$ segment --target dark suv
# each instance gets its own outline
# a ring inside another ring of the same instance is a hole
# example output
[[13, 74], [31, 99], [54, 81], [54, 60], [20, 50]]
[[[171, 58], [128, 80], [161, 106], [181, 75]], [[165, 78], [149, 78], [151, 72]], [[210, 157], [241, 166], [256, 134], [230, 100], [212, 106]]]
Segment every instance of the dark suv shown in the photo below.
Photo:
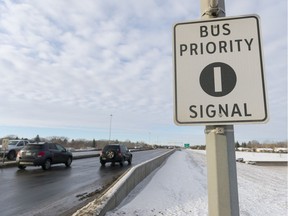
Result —
[[56, 164], [63, 163], [67, 166], [65, 167], [70, 167], [71, 164], [73, 159], [72, 153], [66, 150], [62, 145], [53, 143], [43, 142], [45, 143], [35, 143], [29, 144], [22, 149], [18, 154], [16, 160], [19, 169], [25, 169], [27, 165], [28, 166], [42, 166], [42, 170], [46, 170], [50, 168], [52, 164]]
[[119, 162], [122, 167], [125, 161], [128, 161], [128, 164], [131, 164], [132, 160], [132, 153], [128, 150], [126, 146], [122, 144], [110, 144], [108, 145], [107, 145], [103, 148], [102, 153], [100, 157], [100, 163], [104, 166], [107, 162], [111, 162], [113, 166], [116, 163], [114, 162]]

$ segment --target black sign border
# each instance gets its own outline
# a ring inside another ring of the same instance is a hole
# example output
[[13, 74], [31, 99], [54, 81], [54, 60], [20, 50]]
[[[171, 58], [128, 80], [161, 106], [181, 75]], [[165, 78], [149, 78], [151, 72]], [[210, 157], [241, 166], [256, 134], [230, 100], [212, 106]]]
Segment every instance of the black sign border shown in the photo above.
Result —
[[[268, 122], [268, 110], [266, 97], [265, 86], [264, 73], [264, 69], [262, 47], [262, 42], [260, 32], [261, 34], [260, 27], [260, 19], [258, 15], [246, 15], [248, 16], [229, 17], [221, 18], [217, 18], [205, 20], [201, 20], [188, 22], [184, 22], [175, 24], [173, 30], [173, 41], [174, 69], [174, 91], [175, 89], [174, 98], [174, 121], [176, 125], [216, 125], [236, 123], [266, 123], [267, 120]], [[222, 21], [242, 19], [250, 19], [252, 18], [256, 19], [257, 27], [258, 39], [259, 45], [258, 43], [259, 49], [260, 61], [261, 71], [262, 85], [263, 93], [265, 116], [263, 119], [245, 120], [235, 120], [213, 121], [188, 121], [182, 122], [178, 120], [177, 99], [177, 71], [176, 67], [177, 63], [176, 58], [176, 27], [182, 25], [192, 24], [205, 23], [210, 22], [210, 23]]]

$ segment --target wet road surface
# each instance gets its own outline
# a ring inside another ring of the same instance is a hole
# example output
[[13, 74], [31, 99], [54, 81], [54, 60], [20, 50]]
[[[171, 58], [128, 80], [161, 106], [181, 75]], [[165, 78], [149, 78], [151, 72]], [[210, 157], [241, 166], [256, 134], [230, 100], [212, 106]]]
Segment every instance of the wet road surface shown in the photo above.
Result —
[[92, 198], [96, 196], [105, 187], [110, 184], [128, 169], [133, 166], [163, 154], [167, 150], [149, 150], [151, 151], [133, 152], [133, 159], [131, 167], [126, 161], [123, 167], [118, 165], [112, 166], [108, 163], [105, 167], [101, 167], [98, 157], [77, 160], [73, 160], [71, 168], [66, 168], [65, 165], [56, 165], [52, 166], [51, 170], [44, 171], [39, 167], [27, 167], [26, 170], [18, 170], [18, 168], [10, 168], [0, 169], [0, 215], [4, 216], [17, 215], [26, 216], [37, 215], [41, 216], [69, 215]]

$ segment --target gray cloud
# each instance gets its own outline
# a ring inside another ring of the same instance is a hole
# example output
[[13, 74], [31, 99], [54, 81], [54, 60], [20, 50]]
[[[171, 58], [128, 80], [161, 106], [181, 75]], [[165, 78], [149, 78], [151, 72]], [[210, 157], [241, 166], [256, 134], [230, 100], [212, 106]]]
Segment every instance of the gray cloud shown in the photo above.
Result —
[[[1, 44], [0, 55], [0, 95], [2, 102], [0, 109], [1, 124], [12, 126], [87, 128], [95, 127], [101, 130], [106, 127], [111, 113], [115, 114], [114, 124], [121, 132], [145, 134], [150, 130], [176, 140], [182, 137], [191, 137], [191, 128], [173, 126], [173, 75], [172, 52], [172, 27], [176, 22], [200, 19], [200, 3], [196, 1], [149, 1], [137, 2], [132, 0], [120, 1], [95, 1], [91, 0], [77, 1], [46, 1], [28, 0], [14, 2], [4, 0], [0, 4], [0, 40]], [[242, 2], [232, 1], [226, 3], [227, 14], [238, 15], [256, 13], [261, 15], [268, 90], [271, 114], [271, 122], [261, 128], [273, 131], [272, 137], [284, 140], [286, 124], [282, 122], [287, 118], [287, 68], [285, 54], [287, 58], [287, 21], [276, 26], [275, 22], [282, 20], [287, 13], [284, 0], [269, 3], [256, 0]], [[239, 126], [239, 134], [236, 139], [253, 139], [253, 134], [245, 136], [246, 126]], [[195, 143], [204, 142], [204, 133], [199, 136], [199, 127], [194, 127], [196, 131]], [[283, 125], [283, 129], [273, 130], [276, 124]], [[256, 138], [265, 139], [266, 134], [258, 134]], [[174, 139], [169, 135], [175, 132]], [[21, 103], [21, 109], [17, 108]], [[257, 129], [257, 125], [251, 127]]]

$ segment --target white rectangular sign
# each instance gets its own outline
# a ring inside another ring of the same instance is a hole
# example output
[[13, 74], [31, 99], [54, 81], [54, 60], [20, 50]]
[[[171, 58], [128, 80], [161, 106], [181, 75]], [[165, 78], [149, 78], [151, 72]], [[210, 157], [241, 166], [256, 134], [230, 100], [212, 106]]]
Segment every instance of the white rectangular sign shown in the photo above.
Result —
[[3, 150], [7, 150], [8, 149], [9, 139], [2, 139], [2, 148]]
[[268, 120], [267, 101], [265, 91], [264, 72], [263, 65], [259, 18], [256, 14], [248, 16], [219, 18], [189, 22], [179, 23], [174, 26], [174, 83], [175, 87], [174, 106], [175, 123], [179, 125], [199, 124], [208, 125], [222, 124], [266, 122]]

